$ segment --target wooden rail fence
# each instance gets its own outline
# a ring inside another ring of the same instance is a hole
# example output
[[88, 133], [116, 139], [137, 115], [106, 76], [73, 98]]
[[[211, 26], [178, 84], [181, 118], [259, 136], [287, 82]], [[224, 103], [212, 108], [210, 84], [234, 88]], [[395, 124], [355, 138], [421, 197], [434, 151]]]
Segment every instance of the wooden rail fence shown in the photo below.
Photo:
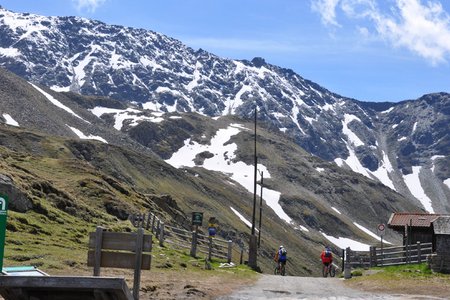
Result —
[[159, 241], [160, 246], [163, 246], [165, 242], [176, 248], [189, 249], [191, 257], [196, 257], [200, 254], [205, 254], [209, 262], [213, 257], [226, 260], [229, 264], [232, 260], [233, 256], [233, 242], [230, 240], [225, 240], [220, 238], [207, 236], [195, 231], [191, 231], [173, 226], [167, 225], [153, 213], [150, 212], [146, 214], [136, 214], [130, 215], [130, 220], [133, 226], [151, 231]]
[[352, 251], [349, 247], [345, 251], [346, 258], [345, 263], [351, 267], [356, 267], [367, 268], [377, 266], [387, 266], [418, 263], [426, 262], [427, 258], [432, 252], [432, 243], [423, 243], [417, 242], [417, 244], [409, 245], [386, 247], [380, 248], [374, 247], [370, 247], [370, 251]]

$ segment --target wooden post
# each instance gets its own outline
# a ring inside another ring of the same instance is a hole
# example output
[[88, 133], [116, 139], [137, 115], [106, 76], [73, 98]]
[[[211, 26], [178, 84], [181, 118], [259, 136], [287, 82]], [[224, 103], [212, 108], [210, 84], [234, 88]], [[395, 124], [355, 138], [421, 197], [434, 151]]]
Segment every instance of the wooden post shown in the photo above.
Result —
[[142, 256], [143, 246], [143, 239], [144, 229], [142, 228], [138, 228], [137, 232], [136, 243], [136, 248], [135, 253], [136, 257], [135, 262], [134, 279], [133, 290], [133, 296], [134, 300], [138, 300], [139, 298], [140, 281], [141, 271]]
[[375, 254], [374, 256], [375, 251], [374, 246], [370, 246], [369, 251], [369, 265], [372, 269], [373, 266], [375, 266], [374, 262], [374, 258]]
[[422, 262], [421, 255], [421, 246], [420, 241], [417, 241], [417, 249], [418, 263], [420, 264]]
[[147, 218], [147, 220], [145, 228], [147, 231], [149, 229], [151, 217], [151, 213], [149, 211]]
[[346, 279], [350, 279], [351, 277], [351, 260], [350, 247], [347, 247], [345, 251], [346, 253], [346, 262], [344, 272], [344, 278]]
[[155, 225], [156, 215], [152, 214], [152, 219], [151, 232], [154, 233], [155, 231]]
[[208, 244], [209, 244], [208, 247], [208, 261], [211, 261], [212, 253], [212, 246], [213, 242], [212, 237], [207, 238], [209, 239]]
[[345, 266], [345, 249], [342, 249], [342, 257], [341, 255], [342, 259], [342, 269], [341, 269], [343, 273]]
[[228, 240], [228, 246], [227, 261], [229, 264], [232, 260], [232, 244], [233, 244], [232, 240]]
[[248, 266], [252, 268], [252, 269], [256, 269], [257, 267], [257, 236], [253, 234], [251, 236], [250, 234], [249, 247], [249, 251]]
[[192, 240], [191, 247], [190, 256], [195, 258], [196, 257], [197, 243], [197, 232], [195, 229], [192, 233]]
[[156, 233], [155, 234], [158, 239], [159, 239], [159, 235], [160, 231], [159, 232], [160, 226], [160, 221], [161, 220], [157, 219], [156, 229]]
[[94, 276], [100, 276], [101, 257], [102, 239], [104, 228], [103, 228], [99, 226], [96, 229], [96, 237], [94, 259]]
[[162, 222], [160, 223], [159, 234], [159, 245], [162, 247], [164, 243], [164, 222]]
[[240, 265], [244, 264], [243, 263], [243, 258], [244, 248], [241, 248], [240, 255]]
[[144, 212], [141, 217], [141, 222], [139, 227], [142, 228], [144, 228], [144, 226], [146, 215]]

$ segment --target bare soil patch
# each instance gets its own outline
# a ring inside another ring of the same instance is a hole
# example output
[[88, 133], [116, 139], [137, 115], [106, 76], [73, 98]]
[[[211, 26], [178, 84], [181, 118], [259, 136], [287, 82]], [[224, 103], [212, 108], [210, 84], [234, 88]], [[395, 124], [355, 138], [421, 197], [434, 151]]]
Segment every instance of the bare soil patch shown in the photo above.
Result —
[[416, 295], [431, 296], [445, 298], [450, 298], [450, 277], [448, 276], [424, 278], [378, 278], [370, 275], [366, 276], [356, 277], [345, 281], [345, 285], [349, 287], [368, 292], [377, 293], [399, 294]]
[[[206, 270], [202, 268], [195, 269], [191, 268], [183, 269], [165, 269], [155, 268], [148, 271], [144, 269], [141, 274], [140, 289], [140, 299], [159, 299], [163, 300], [176, 299], [202, 299], [207, 300], [230, 294], [241, 287], [250, 285], [257, 281], [259, 275], [251, 275], [251, 276], [239, 274], [239, 271], [232, 271], [228, 269], [222, 269]], [[101, 276], [124, 277], [130, 290], [133, 288], [133, 271], [121, 269], [109, 269], [105, 268], [101, 270]], [[76, 275], [85, 276], [92, 276], [92, 271], [84, 270], [82, 271], [78, 270]], [[67, 275], [67, 271], [60, 271], [61, 274], [58, 271], [49, 273], [52, 275]]]

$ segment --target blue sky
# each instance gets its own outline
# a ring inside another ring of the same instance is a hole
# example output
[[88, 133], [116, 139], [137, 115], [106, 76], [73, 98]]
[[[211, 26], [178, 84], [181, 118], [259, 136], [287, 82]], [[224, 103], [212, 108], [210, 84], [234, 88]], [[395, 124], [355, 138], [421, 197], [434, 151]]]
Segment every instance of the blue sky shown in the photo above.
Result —
[[257, 56], [265, 58], [268, 63], [292, 69], [301, 76], [341, 95], [364, 101], [397, 101], [417, 98], [427, 93], [438, 92], [450, 92], [450, 0], [203, 0], [41, 0], [37, 1], [23, 0], [0, 0], [0, 5], [15, 12], [27, 12], [51, 16], [75, 15], [100, 20], [107, 23], [149, 29], [177, 39], [195, 49], [201, 48], [222, 57], [236, 59], [251, 59]]

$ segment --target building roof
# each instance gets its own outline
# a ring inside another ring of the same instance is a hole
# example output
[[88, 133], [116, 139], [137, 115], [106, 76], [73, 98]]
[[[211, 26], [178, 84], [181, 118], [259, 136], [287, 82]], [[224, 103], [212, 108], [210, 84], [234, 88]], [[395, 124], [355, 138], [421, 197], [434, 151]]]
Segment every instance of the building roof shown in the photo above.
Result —
[[433, 228], [435, 234], [446, 235], [450, 235], [450, 216], [441, 216], [432, 222]]
[[431, 227], [431, 223], [438, 218], [441, 214], [419, 213], [414, 213], [400, 212], [402, 213], [397, 212], [392, 214], [388, 222], [388, 227], [392, 228], [399, 227], [405, 227], [406, 225], [414, 227], [420, 227], [424, 228]]

